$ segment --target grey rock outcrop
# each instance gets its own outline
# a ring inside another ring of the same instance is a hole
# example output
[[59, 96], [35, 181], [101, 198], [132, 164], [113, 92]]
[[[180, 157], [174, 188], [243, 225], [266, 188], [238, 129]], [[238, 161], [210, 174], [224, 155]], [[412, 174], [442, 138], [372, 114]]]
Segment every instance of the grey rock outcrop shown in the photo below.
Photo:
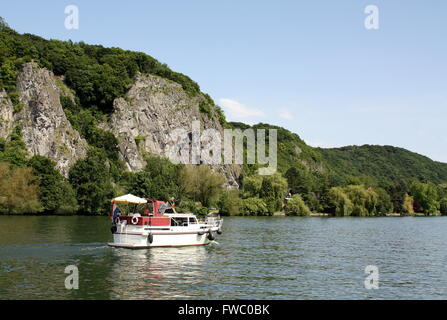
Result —
[[13, 106], [11, 102], [7, 96], [7, 94], [5, 91], [1, 91], [0, 94], [0, 137], [5, 138], [6, 138], [11, 134], [14, 127], [14, 121]]
[[[125, 162], [130, 171], [139, 171], [145, 166], [144, 153], [170, 158], [169, 152], [174, 143], [171, 134], [174, 130], [185, 130], [190, 135], [193, 121], [199, 121], [202, 130], [215, 129], [223, 136], [223, 129], [217, 118], [200, 112], [199, 107], [200, 103], [206, 103], [206, 98], [201, 95], [191, 97], [183, 90], [180, 84], [152, 75], [140, 75], [136, 77], [134, 84], [124, 98], [114, 100], [114, 112], [108, 124], [104, 124], [104, 128], [109, 130], [118, 138], [121, 157]], [[240, 167], [236, 165], [229, 165], [217, 164], [212, 167], [217, 171], [223, 173], [227, 180], [227, 186], [231, 188], [238, 188], [236, 179], [239, 174]], [[191, 140], [185, 139], [183, 143], [188, 144]], [[203, 147], [207, 142], [202, 142]]]
[[[143, 169], [145, 165], [144, 154], [151, 154], [169, 158], [171, 148], [175, 143], [171, 135], [174, 130], [179, 129], [186, 131], [186, 137], [182, 143], [191, 147], [196, 147], [189, 138], [191, 134], [193, 122], [199, 123], [201, 130], [211, 129], [217, 135], [223, 136], [223, 129], [217, 117], [201, 112], [199, 106], [208, 102], [204, 95], [189, 96], [183, 89], [180, 84], [157, 76], [139, 74], [131, 88], [125, 96], [114, 100], [114, 111], [107, 123], [101, 123], [101, 128], [112, 132], [118, 139], [120, 156], [129, 170], [135, 172]], [[25, 144], [30, 155], [41, 155], [56, 161], [56, 168], [67, 177], [70, 168], [77, 160], [86, 156], [88, 144], [72, 126], [66, 117], [59, 98], [64, 95], [74, 99], [73, 93], [51, 72], [32, 62], [24, 64], [17, 80], [17, 85], [21, 107], [16, 110], [5, 92], [0, 92], [0, 137], [8, 139], [16, 125], [20, 124]], [[224, 174], [229, 188], [238, 188], [237, 178], [240, 173], [240, 165], [225, 165], [220, 163], [212, 166], [214, 170]], [[202, 141], [201, 146], [206, 147], [209, 141]]]
[[[62, 83], [58, 84], [55, 76], [49, 71], [45, 69], [39, 68], [37, 64], [31, 62], [24, 65], [17, 79], [17, 85], [20, 95], [21, 110], [14, 115], [14, 120], [21, 124], [23, 137], [27, 150], [33, 155], [41, 155], [49, 158], [56, 162], [56, 168], [67, 177], [69, 169], [77, 160], [86, 156], [88, 146], [86, 141], [80, 137], [79, 133], [72, 127], [63, 110], [60, 100], [60, 96], [70, 94], [70, 93], [63, 90]], [[6, 113], [10, 116], [9, 112]]]

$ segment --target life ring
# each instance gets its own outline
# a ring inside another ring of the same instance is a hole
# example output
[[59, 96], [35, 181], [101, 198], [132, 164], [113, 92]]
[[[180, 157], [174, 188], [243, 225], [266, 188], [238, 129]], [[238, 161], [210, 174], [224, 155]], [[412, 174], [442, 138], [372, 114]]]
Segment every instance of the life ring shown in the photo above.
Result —
[[134, 217], [133, 216], [131, 220], [132, 224], [136, 225], [137, 223], [138, 225], [139, 218], [135, 216]]

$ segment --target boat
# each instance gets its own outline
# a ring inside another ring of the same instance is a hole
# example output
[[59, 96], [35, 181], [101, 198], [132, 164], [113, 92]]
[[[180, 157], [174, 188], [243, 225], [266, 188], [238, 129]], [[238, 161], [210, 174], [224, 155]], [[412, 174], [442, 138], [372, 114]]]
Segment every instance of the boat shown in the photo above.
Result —
[[137, 249], [141, 248], [164, 247], [197, 246], [206, 245], [215, 240], [216, 234], [222, 234], [223, 219], [217, 214], [209, 215], [203, 220], [199, 219], [192, 213], [177, 213], [173, 203], [158, 200], [142, 198], [128, 194], [112, 199], [112, 206], [110, 217], [112, 224], [111, 231], [113, 235], [113, 242], [108, 243], [109, 246], [123, 248]]

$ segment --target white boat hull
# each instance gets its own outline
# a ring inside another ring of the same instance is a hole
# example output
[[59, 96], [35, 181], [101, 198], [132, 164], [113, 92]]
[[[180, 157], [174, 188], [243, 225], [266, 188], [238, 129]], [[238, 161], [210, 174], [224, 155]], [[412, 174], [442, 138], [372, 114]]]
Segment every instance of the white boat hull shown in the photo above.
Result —
[[[108, 244], [109, 246], [125, 248], [131, 248], [136, 249], [140, 248], [161, 247], [197, 246], [206, 245], [210, 243], [219, 229], [218, 227], [198, 228], [191, 229], [182, 227], [160, 228], [153, 228], [149, 230], [143, 227], [124, 225], [119, 225], [117, 231], [113, 235], [113, 242]], [[212, 236], [210, 241], [210, 232]]]
[[192, 233], [154, 233], [152, 235], [152, 242], [150, 244], [149, 235], [143, 234], [121, 233], [115, 233], [113, 237], [114, 242], [108, 244], [113, 247], [132, 248], [166, 247], [189, 246], [195, 246], [206, 245], [211, 242], [208, 238], [208, 233], [203, 234], [201, 235], [196, 232]]

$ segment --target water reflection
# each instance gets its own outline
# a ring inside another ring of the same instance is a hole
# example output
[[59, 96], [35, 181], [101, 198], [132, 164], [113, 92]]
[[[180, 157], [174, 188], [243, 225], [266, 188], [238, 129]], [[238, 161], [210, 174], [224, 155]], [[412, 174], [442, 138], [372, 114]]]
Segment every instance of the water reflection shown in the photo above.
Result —
[[203, 268], [208, 256], [208, 251], [206, 247], [202, 246], [198, 247], [166, 248], [154, 248], [143, 250], [113, 249], [114, 262], [108, 280], [111, 286], [111, 299], [165, 299], [166, 297], [177, 298], [188, 298], [194, 295], [194, 286], [204, 280], [207, 270]]

